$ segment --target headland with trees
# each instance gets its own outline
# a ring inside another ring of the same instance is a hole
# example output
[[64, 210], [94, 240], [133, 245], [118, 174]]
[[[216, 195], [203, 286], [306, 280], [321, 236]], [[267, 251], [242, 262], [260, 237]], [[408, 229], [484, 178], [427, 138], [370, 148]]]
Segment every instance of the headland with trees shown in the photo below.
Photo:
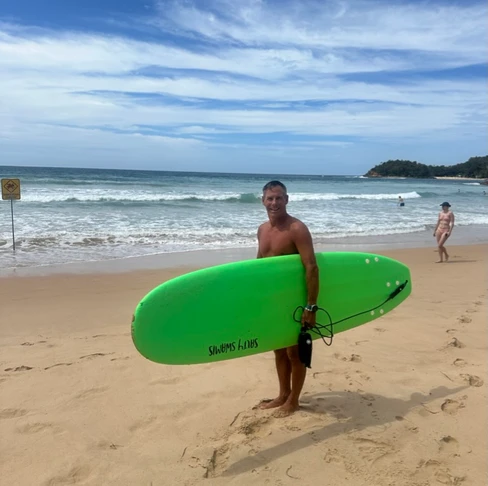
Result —
[[403, 160], [389, 160], [378, 165], [369, 170], [365, 175], [367, 177], [376, 177], [380, 178], [384, 177], [431, 178], [458, 178], [481, 179], [488, 180], [488, 155], [484, 156], [471, 157], [468, 161], [450, 166], [440, 165], [441, 166], [423, 164], [415, 161]]

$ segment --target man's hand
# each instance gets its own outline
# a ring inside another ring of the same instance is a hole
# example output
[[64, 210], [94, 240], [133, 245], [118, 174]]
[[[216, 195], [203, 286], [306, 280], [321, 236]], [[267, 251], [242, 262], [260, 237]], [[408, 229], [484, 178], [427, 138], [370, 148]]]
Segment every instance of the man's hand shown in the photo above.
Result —
[[305, 309], [304, 309], [301, 320], [302, 325], [303, 325], [308, 328], [312, 328], [316, 326], [316, 314], [315, 312], [311, 312]]

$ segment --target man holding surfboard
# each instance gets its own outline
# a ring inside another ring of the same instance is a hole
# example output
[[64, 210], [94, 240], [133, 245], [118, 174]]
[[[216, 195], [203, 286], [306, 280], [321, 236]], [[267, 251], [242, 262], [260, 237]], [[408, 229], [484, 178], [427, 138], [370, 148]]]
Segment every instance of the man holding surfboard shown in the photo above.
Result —
[[[305, 309], [302, 316], [302, 323], [308, 327], [314, 327], [316, 322], [317, 300], [319, 289], [319, 271], [316, 261], [312, 238], [310, 232], [305, 224], [287, 213], [288, 196], [286, 186], [279, 181], [271, 181], [263, 187], [262, 202], [266, 209], [269, 220], [261, 225], [258, 230], [258, 251], [257, 258], [262, 258], [293, 254], [299, 254], [305, 270], [307, 293], [307, 301], [304, 305]], [[300, 361], [297, 344], [286, 348], [275, 350], [275, 360], [279, 384], [279, 395], [275, 399], [262, 401], [259, 406], [263, 409], [279, 407], [279, 416], [287, 416], [299, 409], [299, 399], [306, 376], [306, 366]]]

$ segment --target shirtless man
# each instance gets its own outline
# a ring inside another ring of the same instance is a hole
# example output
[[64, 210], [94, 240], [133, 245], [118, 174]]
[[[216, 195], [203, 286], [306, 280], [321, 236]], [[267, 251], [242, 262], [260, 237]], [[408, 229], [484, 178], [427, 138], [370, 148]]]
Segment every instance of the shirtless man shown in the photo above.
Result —
[[451, 205], [447, 202], [441, 203], [442, 210], [439, 214], [438, 220], [434, 232], [434, 238], [435, 236], [438, 244], [439, 260], [435, 263], [442, 263], [444, 260], [445, 255], [445, 261], [448, 262], [449, 256], [444, 245], [446, 241], [451, 234], [454, 227], [454, 222], [455, 220], [454, 213], [449, 210]]
[[[304, 223], [288, 214], [286, 208], [288, 201], [287, 189], [280, 181], [272, 181], [264, 186], [262, 200], [267, 212], [269, 220], [261, 225], [258, 230], [258, 251], [257, 258], [262, 258], [292, 254], [299, 254], [306, 272], [307, 300], [302, 317], [302, 323], [308, 327], [314, 327], [316, 323], [317, 300], [319, 289], [319, 273], [316, 261], [311, 234]], [[279, 384], [279, 394], [275, 399], [261, 402], [260, 408], [265, 409], [280, 407], [277, 416], [287, 416], [299, 409], [299, 397], [306, 377], [306, 366], [300, 362], [298, 351], [298, 344], [291, 347], [275, 350], [275, 361]]]

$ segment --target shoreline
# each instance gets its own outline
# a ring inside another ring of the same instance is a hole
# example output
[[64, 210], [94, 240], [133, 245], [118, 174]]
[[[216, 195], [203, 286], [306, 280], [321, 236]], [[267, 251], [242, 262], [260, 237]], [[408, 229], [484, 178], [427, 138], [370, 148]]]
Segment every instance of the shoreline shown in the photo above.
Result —
[[422, 178], [411, 177], [407, 176], [368, 176], [364, 175], [359, 177], [370, 179], [389, 179], [396, 180], [394, 179], [401, 180], [438, 180], [457, 181], [455, 180], [464, 181], [480, 181], [482, 183], [488, 179], [484, 178], [475, 178], [456, 176], [434, 176]]
[[[10, 277], [23, 277], [46, 276], [60, 274], [117, 274], [148, 270], [158, 270], [199, 268], [255, 258], [257, 246], [220, 249], [192, 250], [183, 252], [161, 253], [124, 258], [63, 263], [35, 266], [13, 267], [0, 268], [0, 280]], [[381, 236], [371, 236], [340, 238], [336, 238], [325, 241], [314, 241], [316, 252], [337, 251], [377, 252], [403, 249], [426, 248], [436, 248], [435, 240], [432, 235], [432, 229], [419, 232], [396, 234]], [[476, 245], [488, 242], [488, 226], [458, 226], [449, 241], [448, 247], [458, 245]]]
[[485, 178], [471, 178], [467, 177], [449, 176], [434, 176], [435, 179], [440, 180], [447, 180], [474, 181], [479, 181], [480, 183], [486, 180]]

